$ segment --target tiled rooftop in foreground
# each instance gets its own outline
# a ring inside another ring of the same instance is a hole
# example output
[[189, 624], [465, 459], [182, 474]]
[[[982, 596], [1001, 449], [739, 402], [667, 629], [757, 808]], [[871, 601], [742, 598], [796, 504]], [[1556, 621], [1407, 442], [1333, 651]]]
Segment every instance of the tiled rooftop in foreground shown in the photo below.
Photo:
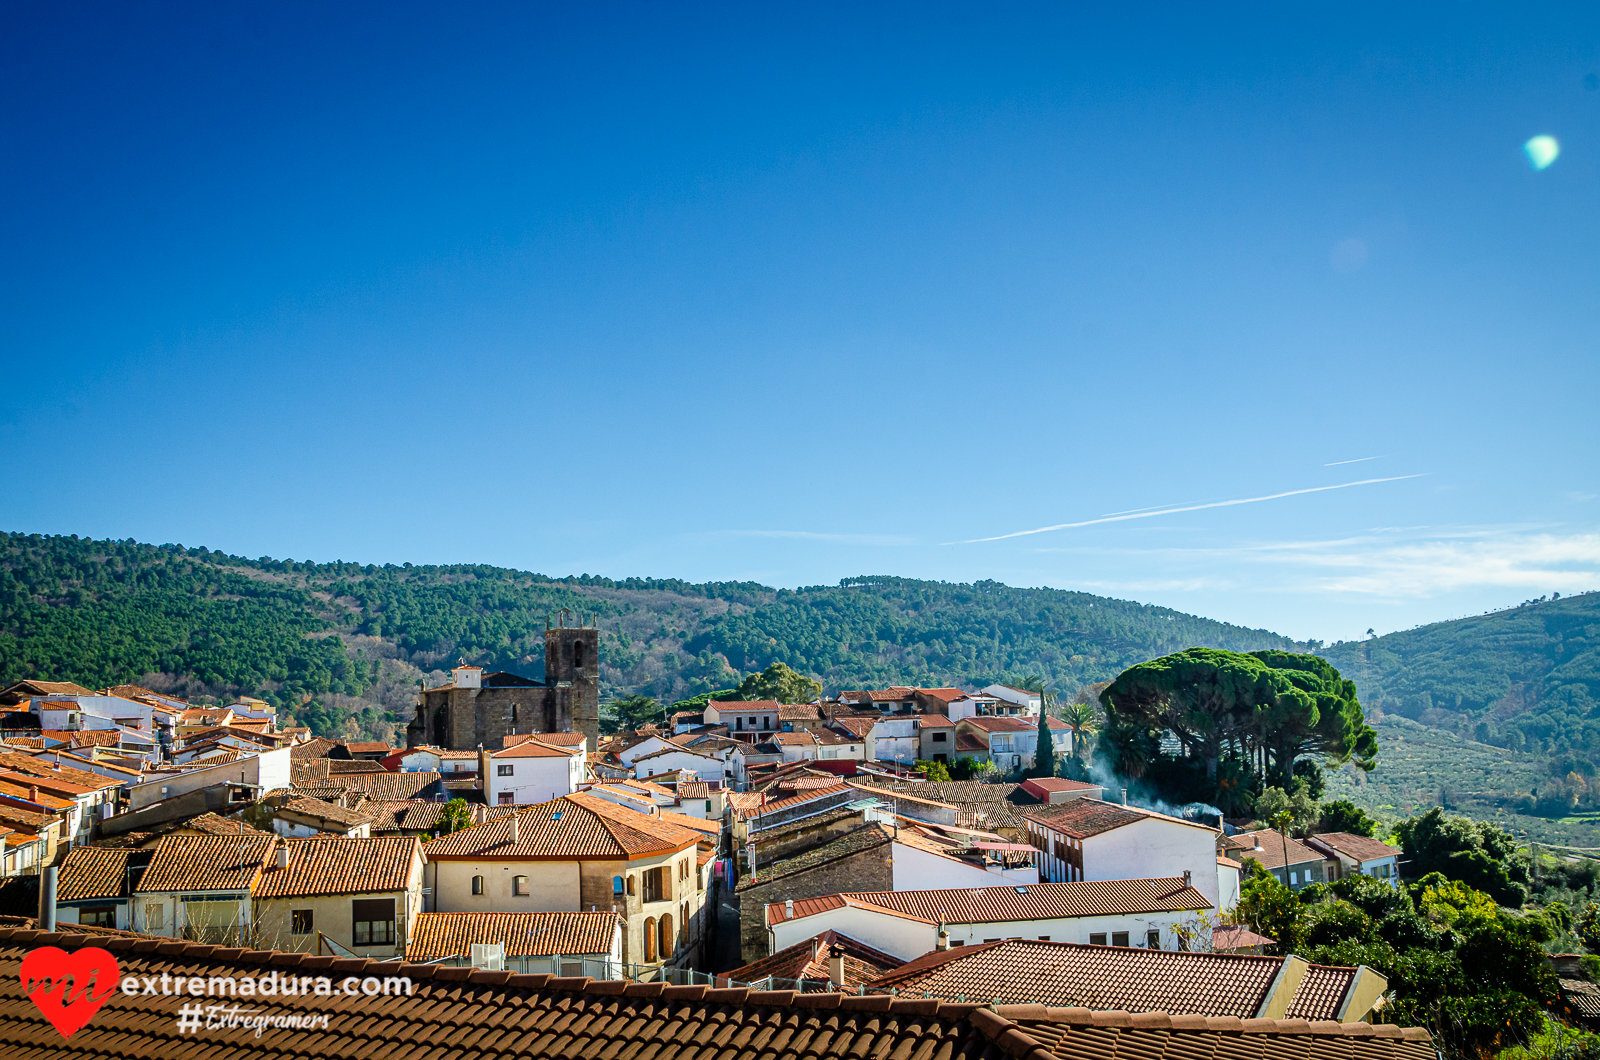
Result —
[[249, 1005], [261, 1015], [327, 1014], [327, 1028], [268, 1030], [257, 1040], [249, 1030], [212, 1030], [179, 1036], [175, 1018], [188, 997], [112, 994], [87, 1026], [66, 1040], [15, 987], [0, 994], [0, 1043], [8, 1060], [82, 1056], [208, 1060], [278, 1057], [402, 1060], [516, 1057], [597, 1060], [1005, 1060], [1112, 1060], [1131, 1056], [1176, 1060], [1437, 1060], [1427, 1031], [1361, 1024], [1090, 1012], [1033, 1005], [988, 1006], [870, 996], [623, 983], [222, 948], [183, 942], [0, 928], [0, 976], [15, 985], [23, 956], [34, 947], [104, 947], [118, 960], [120, 976], [327, 975], [337, 984], [349, 977], [408, 975], [415, 985], [412, 996], [258, 997]]

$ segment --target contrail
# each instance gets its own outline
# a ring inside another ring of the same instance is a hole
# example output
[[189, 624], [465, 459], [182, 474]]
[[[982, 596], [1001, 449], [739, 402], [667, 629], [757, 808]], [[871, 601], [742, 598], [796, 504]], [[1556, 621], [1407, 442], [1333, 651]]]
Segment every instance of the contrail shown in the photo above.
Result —
[[1358, 458], [1328, 463], [1324, 465], [1325, 467], [1334, 466], [1338, 466], [1351, 463], [1362, 462], [1384, 458], [1381, 456], [1371, 456], [1373, 457]]
[[1150, 511], [1139, 514], [1124, 514], [1038, 528], [989, 537], [944, 543], [951, 544], [981, 543], [1104, 523], [1144, 518], [1190, 511], [1260, 502], [1292, 496], [1378, 483], [1404, 480], [1424, 476], [1419, 474], [1362, 480], [1335, 485], [1308, 488], [1257, 497], [1220, 501]]

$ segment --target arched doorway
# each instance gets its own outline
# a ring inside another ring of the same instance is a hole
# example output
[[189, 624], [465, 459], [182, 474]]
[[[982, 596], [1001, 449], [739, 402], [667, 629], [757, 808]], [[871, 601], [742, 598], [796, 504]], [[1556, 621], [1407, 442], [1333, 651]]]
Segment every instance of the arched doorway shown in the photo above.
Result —
[[448, 748], [448, 708], [442, 708], [435, 714], [434, 725], [434, 744], [439, 747]]
[[663, 961], [669, 960], [675, 952], [675, 937], [673, 931], [673, 917], [671, 913], [665, 913], [660, 920], [660, 927], [659, 950]]
[[644, 957], [645, 963], [654, 963], [657, 959], [657, 926], [654, 918], [647, 918], [643, 924], [644, 946], [645, 952]]

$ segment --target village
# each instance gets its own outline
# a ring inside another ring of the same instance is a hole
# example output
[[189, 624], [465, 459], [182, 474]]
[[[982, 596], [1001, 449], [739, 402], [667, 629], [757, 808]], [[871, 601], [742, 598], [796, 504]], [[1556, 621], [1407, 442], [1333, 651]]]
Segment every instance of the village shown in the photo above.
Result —
[[[1155, 1009], [1245, 1020], [1378, 1021], [1388, 982], [1372, 968], [1314, 965], [1292, 954], [1264, 955], [1275, 941], [1232, 917], [1249, 861], [1294, 889], [1360, 874], [1397, 886], [1397, 849], [1361, 835], [1239, 831], [1211, 814], [1174, 815], [1136, 805], [1125, 788], [1033, 775], [1040, 731], [1063, 760], [1074, 753], [1071, 728], [1043, 713], [1041, 694], [1009, 687], [859, 689], [805, 703], [711, 701], [657, 724], [604, 736], [593, 731], [595, 683], [584, 679], [585, 635], [552, 630], [549, 684], [458, 665], [446, 685], [420, 692], [411, 737], [439, 734], [447, 741], [402, 747], [319, 738], [303, 727], [279, 728], [274, 707], [258, 698], [205, 708], [132, 684], [95, 691], [66, 682], [24, 680], [0, 692], [0, 823], [5, 842], [3, 895], [35, 881], [39, 930], [119, 938], [152, 938], [328, 959], [615, 982], [1080, 1007], [1102, 1012]], [[916, 763], [982, 765], [985, 779], [930, 781]], [[575, 709], [527, 708], [558, 689]]]

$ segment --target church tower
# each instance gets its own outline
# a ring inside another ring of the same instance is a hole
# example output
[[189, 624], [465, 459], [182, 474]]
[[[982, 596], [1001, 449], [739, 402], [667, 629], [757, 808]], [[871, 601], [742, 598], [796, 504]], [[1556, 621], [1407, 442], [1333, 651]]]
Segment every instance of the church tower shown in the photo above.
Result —
[[599, 630], [593, 626], [569, 627], [564, 625], [545, 631], [545, 684], [555, 690], [550, 705], [555, 716], [550, 720], [549, 731], [571, 731], [586, 734], [591, 751], [599, 745], [599, 687], [598, 658]]

